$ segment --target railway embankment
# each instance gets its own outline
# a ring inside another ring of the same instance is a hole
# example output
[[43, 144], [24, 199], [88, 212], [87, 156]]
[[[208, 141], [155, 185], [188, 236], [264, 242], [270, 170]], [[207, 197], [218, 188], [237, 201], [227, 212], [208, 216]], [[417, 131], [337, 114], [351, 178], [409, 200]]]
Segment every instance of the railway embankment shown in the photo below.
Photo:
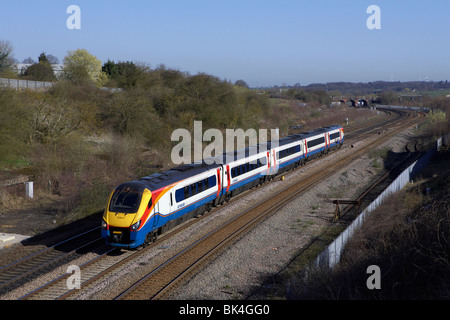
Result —
[[[436, 146], [403, 171], [403, 177], [393, 185], [401, 189], [394, 192], [388, 192], [382, 200], [376, 201], [376, 208], [371, 208], [346, 240], [338, 239], [327, 248], [316, 262], [322, 262], [322, 266], [309, 268], [307, 273], [303, 270], [287, 280], [286, 298], [291, 299], [450, 299], [450, 205], [450, 145], [441, 145], [442, 138]], [[372, 273], [366, 270], [373, 265], [379, 270], [378, 287], [368, 285]], [[340, 236], [350, 234], [347, 229]], [[448, 141], [449, 135], [443, 139]]]

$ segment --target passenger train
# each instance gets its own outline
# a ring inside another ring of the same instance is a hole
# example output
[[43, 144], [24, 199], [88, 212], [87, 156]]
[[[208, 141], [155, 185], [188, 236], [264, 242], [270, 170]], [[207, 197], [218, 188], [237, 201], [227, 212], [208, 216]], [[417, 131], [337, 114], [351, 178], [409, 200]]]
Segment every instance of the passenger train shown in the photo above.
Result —
[[277, 175], [292, 168], [302, 165], [310, 159], [326, 154], [331, 150], [340, 148], [344, 141], [344, 129], [336, 124], [311, 131], [293, 135], [280, 139], [278, 145], [272, 148], [270, 143], [250, 147], [246, 149], [224, 154], [211, 164], [205, 162], [182, 165], [161, 173], [156, 173], [146, 177], [119, 185], [111, 194], [103, 216], [101, 232], [103, 237], [107, 243], [113, 246], [131, 249], [144, 246], [156, 240], [158, 236], [177, 225], [210, 209], [228, 200], [235, 195], [272, 179]]

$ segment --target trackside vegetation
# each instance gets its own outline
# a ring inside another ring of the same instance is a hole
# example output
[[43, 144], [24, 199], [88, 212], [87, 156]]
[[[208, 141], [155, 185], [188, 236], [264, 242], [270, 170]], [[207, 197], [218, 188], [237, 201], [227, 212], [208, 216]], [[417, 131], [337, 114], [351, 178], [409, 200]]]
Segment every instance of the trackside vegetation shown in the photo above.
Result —
[[[4, 177], [22, 174], [30, 175], [34, 181], [36, 196], [52, 197], [60, 202], [58, 212], [76, 214], [83, 212], [88, 214], [103, 207], [111, 190], [121, 182], [158, 171], [171, 165], [169, 155], [174, 143], [170, 139], [171, 133], [178, 128], [192, 129], [194, 121], [202, 121], [204, 130], [211, 128], [225, 129], [230, 128], [259, 128], [261, 119], [270, 119], [271, 111], [268, 97], [210, 75], [201, 73], [194, 75], [160, 66], [154, 69], [128, 62], [119, 64], [110, 75], [106, 72], [87, 74], [84, 82], [81, 73], [68, 77], [69, 71], [47, 92], [17, 91], [0, 87], [0, 168]], [[125, 90], [118, 91], [101, 89], [98, 85], [99, 75], [102, 80], [104, 76], [114, 83], [123, 85]], [[0, 198], [0, 205], [8, 207], [8, 197]]]

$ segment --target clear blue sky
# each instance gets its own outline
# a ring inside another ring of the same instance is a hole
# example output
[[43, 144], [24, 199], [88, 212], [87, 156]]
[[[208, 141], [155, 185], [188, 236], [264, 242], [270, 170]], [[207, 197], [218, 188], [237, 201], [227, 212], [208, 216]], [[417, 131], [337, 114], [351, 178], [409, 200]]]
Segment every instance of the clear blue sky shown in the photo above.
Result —
[[[340, 81], [363, 82], [392, 79], [402, 81], [425, 79], [427, 75], [431, 81], [450, 80], [450, 1], [446, 0], [316, 0], [147, 0], [109, 1], [99, 0], [17, 0], [2, 1], [0, 16], [0, 39], [11, 41], [15, 58], [20, 61], [30, 56], [36, 61], [41, 52], [55, 55], [62, 61], [67, 51], [85, 48], [104, 62], [108, 60], [142, 62], [154, 67], [160, 64], [193, 74], [203, 72], [233, 81], [242, 79], [252, 86], [257, 86]], [[81, 8], [81, 30], [70, 30], [66, 27], [67, 7], [74, 4]], [[365, 11], [373, 3], [381, 8], [381, 30], [369, 30], [365, 24], [370, 15]]]

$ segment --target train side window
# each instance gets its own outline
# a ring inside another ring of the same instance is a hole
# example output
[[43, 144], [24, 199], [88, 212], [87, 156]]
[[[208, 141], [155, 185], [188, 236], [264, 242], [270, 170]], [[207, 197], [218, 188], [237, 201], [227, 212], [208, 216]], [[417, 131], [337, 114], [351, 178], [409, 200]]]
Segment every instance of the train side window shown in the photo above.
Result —
[[208, 177], [207, 179], [206, 177], [204, 180], [204, 189], [206, 190], [210, 188], [209, 181]]
[[185, 198], [184, 188], [179, 188], [181, 189], [176, 190], [175, 194], [175, 198], [176, 202], [180, 202], [184, 200]]
[[197, 190], [196, 186], [197, 184], [195, 183], [190, 186], [191, 190], [191, 196], [193, 196], [197, 194]]
[[216, 176], [212, 176], [208, 178], [209, 182], [209, 186], [212, 187], [214, 187], [216, 184]]
[[335, 138], [340, 138], [340, 136], [339, 132], [337, 132], [330, 135], [330, 140], [337, 139]]
[[197, 181], [197, 187], [198, 193], [200, 193], [204, 190], [203, 187], [203, 181], [199, 181], [198, 183]]
[[185, 186], [187, 187], [184, 187], [184, 199], [186, 199], [190, 197], [190, 193], [189, 188], [190, 190], [189, 186]]

